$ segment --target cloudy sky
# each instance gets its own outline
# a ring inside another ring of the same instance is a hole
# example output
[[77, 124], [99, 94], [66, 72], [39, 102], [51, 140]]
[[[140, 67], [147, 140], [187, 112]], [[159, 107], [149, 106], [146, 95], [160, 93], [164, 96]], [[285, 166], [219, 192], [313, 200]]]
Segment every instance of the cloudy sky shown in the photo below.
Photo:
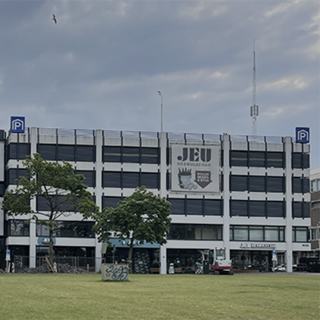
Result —
[[[1, 109], [0, 128], [9, 130], [10, 116], [26, 116], [26, 127], [117, 130], [130, 131], [160, 131], [161, 99], [157, 91], [161, 90], [163, 99], [164, 131], [187, 133], [204, 133], [242, 135], [252, 135], [252, 121], [249, 110], [253, 100], [253, 44], [255, 41], [256, 63], [256, 101], [260, 108], [257, 124], [257, 136], [295, 136], [295, 127], [311, 127], [311, 169], [320, 168], [319, 152], [320, 120], [319, 86], [320, 64], [320, 4], [318, 0], [265, 1], [261, 0], [215, 1], [156, 1], [152, 0], [110, 1], [74, 0], [8, 1], [0, 0], [0, 103]], [[56, 25], [52, 19], [53, 12], [58, 20]]]

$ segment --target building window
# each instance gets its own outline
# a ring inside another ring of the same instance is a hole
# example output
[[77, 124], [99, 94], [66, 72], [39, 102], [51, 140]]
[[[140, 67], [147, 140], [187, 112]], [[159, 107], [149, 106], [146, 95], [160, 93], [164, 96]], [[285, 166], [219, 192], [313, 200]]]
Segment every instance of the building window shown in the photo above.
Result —
[[267, 192], [274, 193], [285, 193], [285, 182], [284, 177], [267, 176], [266, 179]]
[[85, 145], [76, 145], [75, 152], [75, 160], [78, 162], [95, 162], [96, 160], [96, 148], [95, 146]]
[[310, 183], [308, 178], [300, 177], [292, 177], [292, 193], [309, 193], [310, 191], [309, 189]]
[[121, 172], [106, 171], [102, 173], [102, 186], [105, 188], [121, 188]]
[[267, 201], [267, 217], [276, 217], [285, 218], [285, 203], [282, 201]]
[[168, 240], [222, 240], [222, 225], [214, 225], [192, 224], [170, 224], [170, 231], [168, 235]]
[[204, 216], [213, 215], [218, 216], [222, 216], [222, 202], [221, 200], [205, 199], [204, 200], [204, 208], [203, 210]]
[[[94, 222], [77, 221], [76, 222], [72, 221], [55, 221], [56, 226], [56, 230], [53, 235], [55, 237], [71, 237], [88, 238], [92, 238], [95, 236], [93, 232], [91, 230], [94, 224]], [[37, 222], [36, 233], [38, 237], [48, 237], [49, 235], [49, 231], [47, 227], [38, 223]]]
[[160, 173], [136, 172], [124, 172], [108, 171], [104, 171], [102, 178], [102, 186], [106, 188], [135, 188], [140, 186], [144, 186], [148, 189], [159, 189], [160, 181]]
[[8, 220], [8, 236], [28, 236], [30, 235], [29, 230], [29, 225], [28, 220], [19, 220], [13, 219], [15, 220]]
[[304, 169], [308, 169], [310, 166], [310, 159], [309, 154], [305, 153], [292, 153], [292, 166], [293, 168]]
[[52, 144], [38, 144], [37, 147], [37, 151], [44, 160], [55, 161], [56, 159], [56, 145]]
[[176, 199], [171, 198], [167, 199], [171, 204], [170, 210], [171, 212], [171, 214], [178, 214], [185, 215], [185, 199]]
[[292, 205], [292, 217], [295, 218], [309, 218], [310, 216], [310, 203], [308, 202], [293, 202]]
[[266, 215], [266, 202], [264, 201], [251, 201], [253, 200], [249, 201], [249, 216], [252, 217], [265, 217]]
[[84, 184], [89, 187], [94, 187], [96, 186], [95, 179], [95, 171], [91, 171], [75, 170], [75, 174], [82, 174], [84, 177], [83, 184]]
[[248, 189], [248, 176], [245, 176], [231, 175], [230, 180], [230, 191], [247, 191]]
[[311, 183], [311, 192], [315, 192], [320, 191], [320, 179], [314, 179], [316, 180], [312, 180]]
[[284, 153], [282, 152], [267, 152], [267, 167], [282, 168], [284, 168], [284, 158], [285, 160]]
[[250, 226], [246, 225], [244, 226], [234, 225], [230, 225], [230, 241], [249, 241], [272, 242], [285, 242], [284, 229], [286, 227], [272, 226]]
[[75, 161], [75, 146], [73, 145], [57, 145], [57, 160], [60, 161]]
[[231, 200], [230, 212], [232, 217], [237, 216], [248, 216], [248, 201], [244, 200]]
[[160, 148], [144, 147], [132, 147], [110, 146], [103, 146], [103, 162], [108, 162], [131, 163], [139, 163], [156, 164], [160, 164]]
[[122, 162], [127, 163], [140, 163], [140, 152], [139, 147], [122, 147]]
[[161, 149], [157, 148], [141, 147], [141, 163], [159, 164], [160, 163], [160, 159], [159, 154], [160, 150]]
[[103, 162], [121, 162], [121, 147], [119, 146], [104, 146], [103, 149]]
[[119, 202], [120, 201], [125, 199], [121, 197], [115, 197], [105, 196], [102, 198], [102, 202], [103, 208], [107, 207], [116, 208]]
[[247, 167], [248, 165], [248, 152], [246, 151], [241, 151], [231, 150], [230, 153], [230, 166], [233, 167]]
[[21, 177], [27, 177], [28, 170], [26, 169], [12, 168], [7, 171], [7, 180], [10, 185], [15, 184], [16, 184], [16, 180], [20, 180]]
[[265, 156], [265, 152], [257, 151], [249, 151], [249, 167], [265, 167], [266, 161]]
[[211, 215], [220, 216], [222, 215], [222, 200], [206, 199], [191, 199], [187, 198], [179, 199], [169, 198], [167, 199], [171, 204], [171, 214], [190, 215], [202, 215], [207, 216]]
[[294, 227], [292, 228], [293, 238], [293, 242], [308, 242], [309, 238], [309, 229], [306, 227]]
[[264, 176], [249, 176], [249, 191], [252, 192], [266, 192], [266, 177]]
[[30, 144], [28, 143], [9, 143], [7, 147], [7, 160], [12, 159], [19, 159], [17, 160], [25, 159], [27, 155], [30, 155]]

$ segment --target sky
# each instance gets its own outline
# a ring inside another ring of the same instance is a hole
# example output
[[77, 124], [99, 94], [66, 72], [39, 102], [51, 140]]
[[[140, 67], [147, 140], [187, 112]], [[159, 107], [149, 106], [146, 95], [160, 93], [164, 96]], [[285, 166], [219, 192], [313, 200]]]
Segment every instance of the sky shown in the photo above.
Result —
[[[112, 1], [74, 0], [8, 1], [0, 0], [0, 129], [10, 130], [10, 116], [26, 116], [26, 127], [74, 129], [92, 129], [159, 132], [161, 127], [161, 96], [163, 104], [163, 131], [178, 133], [197, 133], [243, 135], [252, 135], [253, 122], [250, 113], [250, 107], [253, 103], [253, 58], [255, 50], [256, 83], [256, 103], [259, 107], [259, 114], [256, 121], [256, 132], [258, 136], [295, 136], [295, 127], [310, 127], [311, 169], [320, 168], [320, 2], [316, 0], [275, 1], [271, 0], [205, 1], [158, 1], [150, 0]], [[52, 20], [55, 13], [57, 24]]]

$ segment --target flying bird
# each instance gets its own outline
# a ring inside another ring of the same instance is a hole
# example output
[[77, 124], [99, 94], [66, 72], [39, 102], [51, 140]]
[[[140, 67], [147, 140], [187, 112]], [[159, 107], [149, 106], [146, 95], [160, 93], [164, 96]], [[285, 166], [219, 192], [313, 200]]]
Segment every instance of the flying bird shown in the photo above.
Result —
[[57, 21], [57, 18], [56, 20], [55, 14], [53, 14], [53, 18], [52, 19], [55, 23], [56, 25]]

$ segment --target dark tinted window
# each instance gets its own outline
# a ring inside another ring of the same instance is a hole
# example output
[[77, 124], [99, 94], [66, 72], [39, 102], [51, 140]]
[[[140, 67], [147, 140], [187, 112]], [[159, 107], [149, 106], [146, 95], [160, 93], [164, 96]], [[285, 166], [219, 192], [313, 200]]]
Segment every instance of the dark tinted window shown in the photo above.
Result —
[[103, 162], [121, 162], [121, 147], [119, 146], [104, 146], [103, 149]]
[[267, 216], [270, 217], [285, 217], [285, 207], [284, 202], [278, 201], [267, 201]]
[[147, 187], [145, 188], [155, 189], [159, 189], [159, 181], [160, 177], [159, 173], [147, 173], [141, 172], [141, 181], [140, 185], [143, 186]]
[[300, 177], [293, 177], [292, 180], [292, 192], [295, 193], [302, 193], [302, 178]]
[[247, 151], [238, 151], [232, 150], [231, 153], [231, 161], [230, 165], [233, 166], [247, 167], [248, 162], [247, 155]]
[[303, 214], [304, 218], [309, 218], [310, 216], [310, 203], [308, 202], [304, 202], [303, 205]]
[[303, 153], [302, 156], [303, 167], [304, 169], [308, 169], [310, 166], [310, 155], [305, 153]]
[[117, 172], [107, 171], [108, 172], [103, 172], [102, 185], [103, 187], [116, 188], [120, 188], [121, 186], [121, 172]]
[[103, 199], [103, 208], [108, 207], [116, 208], [120, 200], [124, 200], [123, 198], [119, 197], [110, 197], [104, 196]]
[[248, 176], [243, 176], [231, 175], [230, 191], [247, 191], [248, 189]]
[[265, 182], [266, 177], [264, 176], [249, 176], [249, 191], [252, 192], [264, 192], [266, 191]]
[[204, 215], [214, 215], [221, 216], [222, 214], [222, 202], [221, 200], [217, 200], [205, 199], [204, 202]]
[[95, 171], [86, 171], [76, 170], [75, 173], [78, 174], [82, 174], [84, 177], [83, 184], [87, 185], [89, 187], [95, 187]]
[[266, 210], [265, 206], [266, 202], [264, 201], [251, 201], [253, 200], [249, 201], [249, 216], [252, 217], [265, 217], [266, 215]]
[[140, 162], [139, 147], [123, 147], [122, 150], [122, 161], [125, 163], [138, 163]]
[[58, 145], [57, 148], [57, 160], [60, 161], [64, 160], [67, 161], [74, 161], [75, 159], [75, 149], [74, 145]]
[[303, 216], [303, 203], [301, 202], [293, 202], [292, 207], [292, 217], [295, 218], [302, 218]]
[[159, 148], [153, 148], [141, 147], [141, 163], [148, 163], [155, 164], [159, 164]]
[[202, 209], [202, 199], [187, 199], [186, 202], [186, 208], [187, 214], [192, 215], [201, 215], [203, 214]]
[[266, 177], [267, 181], [267, 192], [273, 192], [284, 193], [284, 178], [282, 177], [276, 177], [268, 176]]
[[303, 189], [303, 193], [309, 193], [310, 191], [310, 180], [308, 178], [304, 178], [302, 179]]
[[292, 167], [295, 168], [303, 168], [302, 163], [302, 153], [292, 153]]
[[95, 162], [96, 160], [96, 147], [94, 146], [78, 145], [77, 144], [75, 152], [76, 150], [75, 160], [81, 162]]
[[265, 167], [265, 152], [255, 151], [249, 151], [249, 167]]
[[122, 174], [122, 178], [123, 188], [135, 188], [139, 186], [139, 172], [123, 172]]
[[0, 196], [3, 196], [5, 191], [5, 189], [4, 182], [0, 182]]
[[267, 167], [284, 168], [284, 153], [282, 152], [267, 152]]
[[248, 214], [248, 201], [244, 200], [231, 200], [231, 216], [247, 216]]
[[13, 220], [9, 220], [8, 223], [8, 236], [29, 236], [29, 225], [28, 220], [19, 220], [15, 219]]
[[171, 207], [170, 209], [172, 214], [180, 214], [184, 215], [185, 213], [185, 199], [173, 199], [171, 198], [167, 200], [171, 203]]
[[26, 143], [10, 143], [7, 148], [7, 159], [25, 159], [27, 155], [30, 155], [30, 144]]
[[12, 168], [7, 171], [8, 176], [8, 180], [9, 184], [15, 184], [15, 180], [18, 179], [19, 181], [20, 177], [26, 177], [29, 170], [25, 169]]
[[56, 145], [50, 144], [38, 144], [37, 149], [37, 151], [41, 156], [44, 160], [57, 160], [56, 157]]

